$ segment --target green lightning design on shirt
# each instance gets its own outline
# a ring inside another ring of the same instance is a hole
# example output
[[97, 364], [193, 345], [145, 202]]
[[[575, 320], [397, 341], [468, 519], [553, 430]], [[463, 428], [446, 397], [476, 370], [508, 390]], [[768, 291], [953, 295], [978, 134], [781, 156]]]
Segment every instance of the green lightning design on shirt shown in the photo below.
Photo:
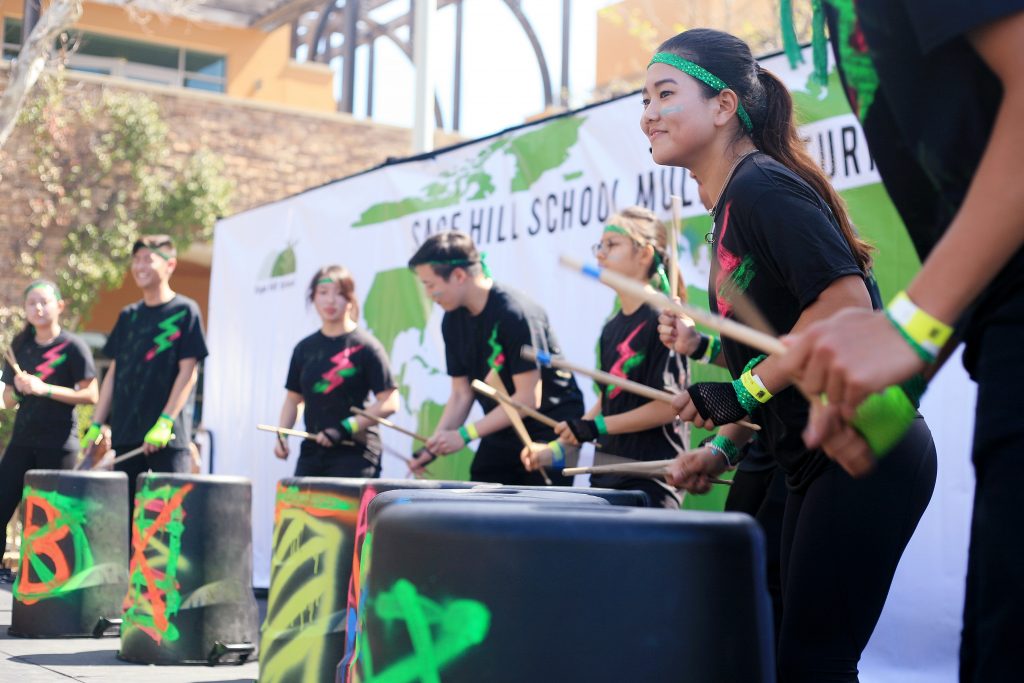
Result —
[[150, 361], [164, 351], [172, 347], [175, 340], [181, 337], [181, 332], [180, 328], [176, 323], [187, 314], [188, 311], [183, 309], [162, 321], [156, 325], [163, 331], [152, 340], [155, 346], [148, 351], [145, 357], [145, 361]]

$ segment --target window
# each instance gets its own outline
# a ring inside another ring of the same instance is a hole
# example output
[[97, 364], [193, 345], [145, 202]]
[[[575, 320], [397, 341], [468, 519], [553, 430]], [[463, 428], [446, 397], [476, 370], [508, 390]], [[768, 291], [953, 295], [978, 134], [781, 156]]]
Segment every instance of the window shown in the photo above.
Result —
[[[69, 36], [70, 52], [68, 62], [69, 69], [171, 86], [199, 89], [212, 92], [224, 92], [226, 88], [226, 60], [224, 56], [93, 33], [74, 31]], [[3, 45], [3, 59], [11, 59], [17, 56], [20, 47], [22, 20], [6, 18], [4, 22]]]

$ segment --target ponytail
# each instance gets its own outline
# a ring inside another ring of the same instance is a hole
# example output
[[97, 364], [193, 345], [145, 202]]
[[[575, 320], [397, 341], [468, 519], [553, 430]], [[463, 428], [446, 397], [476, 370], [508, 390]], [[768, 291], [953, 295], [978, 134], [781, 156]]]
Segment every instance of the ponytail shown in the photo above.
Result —
[[763, 89], [763, 106], [757, 111], [752, 138], [758, 148], [803, 179], [827, 204], [861, 271], [866, 274], [871, 268], [873, 247], [858, 236], [851, 223], [845, 203], [821, 168], [808, 154], [793, 122], [793, 101], [788, 89], [774, 74], [756, 65], [757, 78]]

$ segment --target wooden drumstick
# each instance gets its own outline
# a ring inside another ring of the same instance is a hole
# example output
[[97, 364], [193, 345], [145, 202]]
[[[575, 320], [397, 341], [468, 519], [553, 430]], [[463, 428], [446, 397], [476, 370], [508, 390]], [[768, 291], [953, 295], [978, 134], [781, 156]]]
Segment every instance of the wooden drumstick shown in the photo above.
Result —
[[262, 424], [257, 424], [257, 430], [272, 432], [279, 434], [294, 436], [310, 440], [316, 440], [316, 435], [308, 432], [287, 428]]
[[[508, 417], [514, 429], [525, 447], [530, 447], [533, 443], [524, 422], [515, 408], [500, 398], [510, 398], [504, 388], [503, 384], [497, 373], [492, 370], [485, 376], [486, 384], [474, 379], [472, 386], [485, 395], [493, 395], [499, 398], [498, 402], [502, 409]], [[540, 466], [539, 471], [547, 486], [552, 483], [544, 468]], [[490, 392], [485, 392], [475, 386], [479, 383], [490, 390]]]
[[670, 227], [668, 231], [667, 249], [669, 258], [668, 269], [668, 273], [670, 290], [670, 295], [674, 300], [679, 294], [678, 290], [679, 278], [678, 247], [678, 233], [681, 227], [681, 198], [676, 195], [671, 195], [671, 203], [672, 217]]
[[389, 428], [411, 437], [422, 442], [426, 443], [427, 437], [407, 429], [385, 418], [379, 417], [357, 407], [352, 407], [351, 412], [357, 415], [365, 417], [381, 425]]
[[[658, 478], [669, 472], [669, 466], [675, 461], [671, 459], [658, 461], [639, 461], [631, 463], [620, 463], [585, 467], [567, 468], [563, 470], [563, 474], [570, 476], [581, 474], [627, 474], [647, 478]], [[731, 486], [733, 481], [712, 477], [707, 477], [708, 481], [713, 484]]]
[[115, 465], [119, 463], [135, 457], [143, 453], [144, 451], [144, 446], [140, 446], [122, 455], [115, 457], [111, 463]]
[[770, 355], [785, 353], [786, 347], [779, 339], [732, 320], [714, 314], [689, 304], [676, 301], [661, 293], [648, 288], [636, 280], [596, 266], [586, 265], [575, 259], [564, 255], [560, 257], [561, 265], [603, 282], [617, 290], [639, 298], [659, 310], [666, 309], [690, 318], [721, 334]]
[[11, 366], [13, 370], [16, 374], [23, 374], [23, 371], [17, 362], [12, 349], [10, 348], [6, 348], [4, 354], [5, 358]]
[[473, 380], [472, 384], [472, 388], [494, 400], [508, 404], [523, 414], [528, 416], [552, 428], [556, 427], [559, 422], [555, 420], [535, 409], [530, 407], [506, 394], [500, 393], [490, 386], [478, 380]]
[[[521, 355], [528, 360], [534, 360], [544, 365], [573, 371], [588, 377], [602, 384], [613, 385], [625, 391], [653, 400], [661, 401], [671, 404], [676, 395], [670, 392], [658, 389], [601, 371], [588, 368], [571, 362], [561, 358], [555, 358], [543, 353], [538, 353], [533, 347], [524, 346], [521, 351]], [[734, 423], [759, 432], [760, 426], [745, 420], [741, 420]]]

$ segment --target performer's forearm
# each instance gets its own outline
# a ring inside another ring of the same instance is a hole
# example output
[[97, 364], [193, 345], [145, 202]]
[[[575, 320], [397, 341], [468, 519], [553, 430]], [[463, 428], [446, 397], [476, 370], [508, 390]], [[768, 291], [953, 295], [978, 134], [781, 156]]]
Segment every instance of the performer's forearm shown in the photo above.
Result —
[[108, 417], [113, 395], [113, 391], [116, 374], [116, 361], [111, 363], [103, 379], [93, 415], [93, 423], [105, 424]]

